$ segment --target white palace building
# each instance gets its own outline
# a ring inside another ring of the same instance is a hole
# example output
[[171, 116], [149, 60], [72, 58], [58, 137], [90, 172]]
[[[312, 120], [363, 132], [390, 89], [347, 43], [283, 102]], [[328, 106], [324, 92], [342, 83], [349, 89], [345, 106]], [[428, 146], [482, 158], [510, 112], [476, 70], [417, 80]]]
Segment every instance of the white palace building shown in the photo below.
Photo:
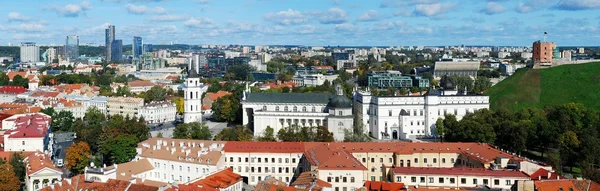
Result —
[[445, 114], [453, 114], [459, 120], [467, 114], [482, 109], [489, 109], [489, 97], [482, 95], [467, 95], [462, 92], [454, 91], [453, 84], [445, 77], [440, 84], [444, 88], [440, 91], [430, 90], [425, 95], [411, 96], [372, 96], [369, 91], [356, 91], [354, 97], [354, 113], [357, 124], [362, 124], [365, 132], [378, 139], [413, 139], [419, 137], [427, 137], [434, 136], [434, 131], [437, 119], [444, 118]]
[[274, 129], [276, 135], [280, 129], [294, 125], [311, 127], [322, 126], [328, 127], [328, 131], [332, 132], [335, 140], [341, 142], [344, 138], [345, 129], [352, 130], [353, 126], [352, 101], [343, 95], [341, 87], [337, 86], [337, 95], [325, 93], [251, 93], [247, 87], [242, 98], [243, 118], [243, 124], [254, 130], [254, 136], [262, 136], [266, 128], [269, 126]]

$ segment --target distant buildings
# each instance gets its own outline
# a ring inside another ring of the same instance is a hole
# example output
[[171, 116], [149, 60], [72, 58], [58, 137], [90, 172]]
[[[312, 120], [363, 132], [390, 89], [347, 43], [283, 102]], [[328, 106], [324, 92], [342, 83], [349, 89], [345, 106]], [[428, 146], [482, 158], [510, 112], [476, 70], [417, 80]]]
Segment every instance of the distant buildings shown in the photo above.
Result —
[[53, 59], [57, 59], [57, 50], [54, 48], [51, 47], [46, 50], [46, 59], [47, 63], [51, 63], [55, 60]]
[[368, 86], [373, 87], [380, 89], [395, 88], [399, 89], [400, 88], [406, 88], [415, 87], [424, 88], [428, 88], [430, 83], [429, 79], [425, 79], [419, 76], [404, 76], [398, 71], [372, 71], [368, 76]]
[[74, 35], [70, 35], [66, 37], [66, 42], [65, 47], [66, 57], [70, 59], [70, 60], [74, 60], [78, 59], [79, 55], [79, 36]]
[[468, 76], [472, 78], [473, 78], [477, 77], [477, 73], [479, 70], [480, 66], [480, 62], [478, 61], [460, 61], [456, 62], [450, 61], [439, 61], [435, 63], [434, 68], [434, 72], [433, 74], [435, 78], [440, 78], [446, 75], [450, 76], [454, 75], [463, 76]]
[[113, 25], [109, 25], [107, 29], [105, 29], [105, 39], [106, 55], [106, 59], [107, 61], [111, 61], [112, 59], [112, 44], [115, 39], [115, 26]]
[[175, 121], [176, 115], [177, 113], [175, 104], [170, 102], [171, 101], [165, 101], [161, 102], [154, 102], [147, 104], [142, 107], [141, 106], [140, 113], [142, 117], [144, 117], [145, 122], [149, 124], [162, 123], [171, 122]]
[[136, 117], [140, 117], [139, 112], [139, 111], [142, 107], [144, 105], [144, 101], [142, 98], [124, 97], [110, 97], [107, 102], [107, 109], [106, 114], [109, 115], [120, 115], [124, 117], [128, 116], [131, 118]]
[[144, 52], [143, 46], [144, 47], [142, 38], [137, 36], [134, 36], [133, 39], [132, 48], [133, 58], [135, 59], [139, 59], [142, 55]]
[[113, 62], [118, 62], [123, 61], [123, 57], [122, 59], [123, 53], [123, 45], [122, 40], [118, 39], [120, 40], [113, 40], [111, 44], [111, 57], [110, 61]]
[[38, 62], [40, 59], [40, 53], [39, 46], [35, 45], [37, 44], [33, 42], [22, 42], [20, 46], [20, 58], [22, 63], [33, 62]]

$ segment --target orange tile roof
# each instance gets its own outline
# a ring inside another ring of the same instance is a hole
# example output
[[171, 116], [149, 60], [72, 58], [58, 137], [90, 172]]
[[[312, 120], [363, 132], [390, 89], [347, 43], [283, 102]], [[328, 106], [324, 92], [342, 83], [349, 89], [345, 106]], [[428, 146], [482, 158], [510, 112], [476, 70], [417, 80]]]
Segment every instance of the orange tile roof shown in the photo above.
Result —
[[314, 174], [314, 172], [308, 171], [300, 174], [293, 183], [289, 184], [292, 186], [299, 187], [311, 187], [314, 183], [316, 187], [313, 187], [313, 190], [320, 190], [323, 188], [331, 188], [332, 184], [317, 178]]
[[262, 87], [277, 88], [287, 87], [292, 88], [297, 85], [295, 84], [297, 83], [290, 81], [288, 82], [279, 83], [279, 84], [274, 82], [266, 83], [261, 85]]
[[332, 148], [329, 143], [322, 143], [321, 145], [317, 146], [306, 151], [304, 154], [309, 163], [314, 166], [318, 166], [319, 169], [325, 169], [348, 170], [366, 170], [367, 168], [354, 157], [348, 151], [339, 149], [334, 147]]
[[36, 91], [38, 92], [34, 92], [31, 96], [32, 97], [41, 97], [52, 98], [56, 97], [61, 93], [57, 92], [50, 92], [40, 91]]
[[138, 148], [142, 149], [140, 156], [147, 158], [152, 158], [189, 163], [212, 165], [216, 165], [222, 155], [221, 151], [225, 142], [219, 141], [194, 140], [162, 138], [151, 138], [138, 144]]
[[574, 180], [576, 179], [570, 181], [580, 190], [583, 191], [600, 191], [600, 184], [590, 180]]
[[26, 169], [26, 173], [28, 176], [40, 171], [40, 170], [47, 169], [51, 169], [57, 171], [59, 171], [62, 175], [62, 171], [53, 165], [52, 160], [51, 162], [50, 157], [45, 154], [41, 152], [34, 152], [27, 157], [26, 162], [28, 168]]
[[223, 91], [219, 91], [215, 93], [210, 92], [205, 95], [211, 99], [211, 100], [215, 101], [219, 99], [221, 97], [233, 94], [231, 92]]
[[134, 80], [136, 81], [132, 81], [128, 83], [128, 86], [131, 87], [149, 86], [154, 86], [156, 85], [149, 81], [139, 80]]
[[573, 189], [573, 191], [581, 191], [580, 189], [576, 188], [574, 184], [569, 180], [550, 180], [546, 181], [535, 181], [534, 185], [537, 191], [557, 191], [561, 189], [565, 191], [567, 191], [571, 189]]
[[21, 86], [3, 86], [1, 87], [0, 88], [0, 93], [5, 94], [19, 94], [24, 93], [28, 91], [27, 89]]
[[[191, 186], [193, 188], [213, 188], [218, 190], [227, 188], [241, 181], [242, 181], [242, 179], [241, 175], [234, 173], [232, 168], [228, 168], [221, 171], [217, 172], [197, 181], [187, 184], [185, 184]], [[180, 188], [181, 191], [190, 191], [192, 190], [184, 189]]]
[[70, 179], [63, 179], [60, 183], [56, 183], [51, 186], [48, 186], [41, 189], [41, 191], [62, 191], [83, 190], [106, 191], [118, 191], [122, 190], [137, 191], [156, 191], [160, 189], [155, 186], [144, 185], [137, 183], [132, 183], [128, 181], [121, 180], [109, 179], [106, 183], [100, 182], [90, 182], [85, 180], [85, 176], [82, 174], [71, 177]]
[[27, 72], [8, 72], [7, 75], [9, 79], [10, 80], [12, 81], [15, 76], [18, 75], [19, 75], [24, 78], [27, 76]]
[[126, 163], [118, 164], [116, 180], [123, 180], [128, 181], [134, 178], [133, 175], [135, 175], [152, 170], [153, 168], [148, 159], [140, 159], [140, 160], [128, 162]]

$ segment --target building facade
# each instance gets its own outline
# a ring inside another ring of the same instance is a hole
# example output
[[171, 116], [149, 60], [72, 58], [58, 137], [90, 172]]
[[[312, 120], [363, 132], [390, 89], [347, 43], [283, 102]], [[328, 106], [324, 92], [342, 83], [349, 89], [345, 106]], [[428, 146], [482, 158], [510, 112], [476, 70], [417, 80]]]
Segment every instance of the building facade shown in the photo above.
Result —
[[143, 53], [143, 41], [141, 37], [135, 36], [133, 38], [132, 48], [133, 58], [138, 60]]
[[109, 99], [108, 97], [106, 108], [107, 108], [106, 113], [108, 115], [120, 115], [124, 117], [128, 116], [132, 118], [133, 117], [139, 117], [140, 115], [139, 111], [143, 106], [145, 101], [141, 98], [125, 97], [110, 97]]
[[354, 99], [354, 110], [357, 124], [362, 124], [365, 132], [378, 139], [413, 139], [419, 137], [426, 137], [435, 136], [434, 131], [436, 122], [439, 117], [443, 119], [446, 114], [454, 114], [459, 120], [465, 115], [481, 109], [489, 109], [489, 97], [482, 95], [460, 95], [455, 91], [449, 90], [438, 92], [431, 89], [426, 95], [416, 96], [394, 96], [388, 97], [372, 96], [370, 92], [366, 91], [356, 91]]
[[480, 62], [478, 61], [439, 61], [435, 63], [434, 67], [434, 71], [433, 73], [435, 78], [440, 78], [446, 75], [450, 76], [454, 75], [463, 76], [468, 76], [472, 78], [473, 78], [477, 77], [477, 73], [479, 70], [480, 66]]
[[419, 76], [406, 76], [402, 75], [399, 71], [372, 71], [368, 76], [368, 86], [375, 87], [380, 89], [395, 88], [406, 88], [415, 87], [424, 88], [428, 88], [430, 83], [428, 79], [423, 78]]
[[66, 37], [65, 52], [66, 57], [70, 59], [70, 60], [74, 60], [78, 59], [79, 55], [79, 36], [75, 35], [70, 35]]
[[123, 54], [123, 45], [122, 40], [118, 39], [119, 40], [113, 40], [111, 44], [111, 62], [119, 62], [124, 60], [122, 58]]
[[105, 39], [106, 57], [106, 61], [112, 61], [112, 54], [111, 56], [112, 50], [112, 44], [115, 39], [115, 26], [113, 25], [109, 25], [107, 29], [105, 29]]
[[22, 42], [20, 46], [20, 58], [22, 63], [33, 62], [38, 62], [40, 59], [40, 53], [39, 46], [35, 45], [37, 44], [33, 42]]
[[554, 51], [556, 48], [556, 44], [553, 42], [545, 42], [537, 41], [533, 43], [533, 47], [532, 58], [535, 66], [536, 65], [542, 66], [545, 65], [551, 65], [551, 63], [553, 59], [553, 55]]
[[[347, 104], [352, 104], [350, 100], [345, 100], [341, 97], [323, 93], [252, 93], [247, 88], [242, 99], [243, 124], [254, 130], [254, 136], [261, 136], [267, 127], [272, 127], [275, 133], [284, 128], [289, 127], [294, 125], [312, 127], [322, 126], [330, 128], [330, 132], [334, 133], [335, 140], [343, 140], [343, 129], [352, 129], [353, 123], [348, 120], [347, 116], [352, 115], [351, 110], [349, 113], [346, 109]], [[329, 124], [330, 118], [336, 118], [335, 124]], [[338, 106], [340, 103], [340, 108], [335, 108], [331, 106]], [[335, 103], [330, 102], [335, 98]], [[330, 113], [336, 111], [338, 113]]]
[[165, 101], [161, 102], [153, 102], [145, 105], [140, 109], [140, 113], [146, 122], [147, 123], [151, 124], [156, 123], [162, 123], [171, 122], [175, 121], [176, 117], [176, 113], [177, 113], [175, 104], [170, 102], [171, 101]]

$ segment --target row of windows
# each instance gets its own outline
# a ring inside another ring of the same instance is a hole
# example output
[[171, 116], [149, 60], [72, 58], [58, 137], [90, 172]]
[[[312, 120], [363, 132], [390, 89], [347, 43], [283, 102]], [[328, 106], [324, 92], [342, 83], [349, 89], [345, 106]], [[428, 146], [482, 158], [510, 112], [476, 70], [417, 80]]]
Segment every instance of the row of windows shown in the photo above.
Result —
[[[161, 167], [161, 163], [155, 162], [154, 165], [157, 169], [160, 169]], [[184, 172], [184, 168], [184, 167], [180, 165], [179, 164], [178, 169], [180, 172]], [[208, 173], [209, 171], [209, 169], [207, 168], [202, 168], [202, 173]], [[192, 172], [192, 170], [190, 166], [186, 167], [186, 171], [185, 172]], [[162, 163], [163, 169], [166, 170], [168, 165], [166, 163]], [[196, 173], [200, 173], [200, 168], [196, 167], [195, 170]], [[171, 169], [173, 172], [176, 168], [175, 167], [175, 165], [171, 165]]]
[[[296, 106], [294, 106], [292, 110], [294, 112], [298, 112], [298, 107]], [[303, 112], [307, 112], [307, 107], [305, 106], [303, 106], [301, 111]], [[311, 112], [316, 112], [317, 110], [317, 109], [314, 105], [311, 109]], [[288, 106], [284, 106], [284, 111], [287, 112], [289, 111], [289, 107]], [[262, 109], [263, 111], [267, 111], [267, 107], [265, 104]], [[276, 106], [275, 109], [275, 111], [280, 111], [280, 107], [278, 106]]]
[[[376, 161], [376, 158], [372, 158], [374, 157], [370, 158], [370, 162], [373, 163]], [[423, 163], [428, 163], [428, 158], [423, 158]], [[419, 159], [418, 158], [414, 158], [414, 163], [419, 163]], [[455, 163], [455, 159], [454, 158], [450, 158], [450, 163]], [[393, 158], [388, 158], [388, 162], [391, 163], [393, 163]], [[435, 163], [437, 163], [437, 158], [432, 158], [432, 162]], [[444, 163], [446, 163], [446, 158], [441, 158], [441, 162]], [[362, 158], [362, 162], [365, 163], [367, 162], [367, 158]], [[382, 163], [384, 162], [384, 158], [379, 158], [379, 162]], [[400, 164], [403, 164], [404, 162], [404, 160], [399, 160]], [[407, 159], [407, 163], [409, 163], [412, 161], [408, 160]]]
[[[455, 184], [456, 182], [456, 178], [438, 177], [438, 182], [435, 182], [435, 178], [433, 177], [428, 177], [428, 181], [427, 183], [438, 183], [442, 184], [447, 182], [446, 181], [451, 184]], [[417, 183], [417, 178], [419, 178], [419, 183], [426, 183], [426, 182], [426, 177], [413, 177], [415, 176], [411, 177], [411, 182], [413, 183]], [[461, 178], [460, 180], [460, 184], [468, 184], [467, 182], [467, 178]], [[471, 184], [478, 185], [479, 183], [478, 179], [477, 178], [473, 178]], [[489, 183], [489, 179], [483, 179], [482, 181], [483, 185], [488, 185]], [[513, 184], [512, 180], [505, 180], [505, 185], [509, 185], [509, 186]], [[498, 179], [494, 179], [494, 185], [500, 185], [500, 180]], [[396, 180], [398, 182], [402, 182], [402, 177], [397, 175]], [[515, 182], [518, 180], [513, 181]]]
[[[262, 163], [264, 160], [264, 163], [269, 163], [269, 158], [267, 158], [265, 157], [263, 161], [263, 158], [256, 158], [258, 163]], [[278, 163], [282, 163], [282, 161], [285, 161], [285, 163], [289, 163], [290, 159], [288, 158], [279, 158], [277, 159]], [[229, 157], [229, 161], [227, 157], [225, 157], [225, 162], [235, 162], [233, 157]], [[276, 159], [277, 158], [270, 158], [270, 163], [275, 163]], [[244, 161], [245, 162], [249, 162], [249, 158], [245, 156]], [[242, 157], [238, 157], [237, 160], [238, 158], [237, 162], [242, 162]], [[295, 165], [296, 161], [296, 158], [292, 158], [291, 160]], [[250, 158], [250, 162], [255, 162], [255, 158], [253, 157], [254, 158]]]
[[[335, 183], [339, 183], [341, 181], [342, 183], [346, 183], [348, 182], [348, 178], [346, 177], [341, 177], [341, 178], [337, 176], [335, 177], [327, 177], [327, 182], [332, 183], [330, 182], [335, 181]], [[355, 177], [350, 177], [350, 183], [354, 183], [355, 181]]]
[[[170, 179], [171, 181], [175, 181], [178, 180], [180, 182], [184, 182], [184, 180], [182, 176], [180, 175], [178, 178], [180, 179], [175, 179], [175, 176], [173, 175], [171, 175]], [[160, 173], [156, 172], [154, 172], [154, 177], [160, 179], [161, 177], [160, 178]], [[167, 174], [165, 173], [163, 173], [163, 178], [161, 179], [166, 180], [167, 180]], [[187, 176], [186, 182], [190, 182], [190, 180], [191, 180], [189, 176]]]
[[[313, 123], [313, 119], [279, 119], [279, 122], [283, 125], [285, 125], [286, 121], [289, 124], [293, 124], [291, 123], [298, 125], [298, 123], [301, 123], [304, 127], [306, 123], [307, 122], [312, 125]], [[319, 119], [315, 119], [314, 121], [317, 126], [320, 124], [321, 124], [321, 120]], [[327, 121], [326, 119], [325, 119], [322, 121], [324, 125]]]
[[[254, 177], [256, 176], [251, 176], [251, 181], [249, 182], [255, 182], [256, 179], [255, 178], [259, 179], [258, 180], [258, 182], [262, 181], [262, 176], [258, 176]], [[289, 182], [290, 180], [290, 178], [289, 177], [285, 177], [285, 182]], [[283, 177], [279, 177], [279, 180], [282, 181], [283, 181]]]
[[[281, 167], [275, 168], [277, 167], [271, 167], [270, 169], [267, 167], [247, 167], [246, 165], [245, 170], [245, 172], [248, 173], [248, 172], [255, 173], [290, 173], [290, 168], [288, 167]], [[237, 167], [237, 172], [242, 173], [242, 167], [240, 166]], [[293, 167], [291, 172], [295, 172], [297, 168]], [[264, 172], [263, 170], [264, 168]]]

